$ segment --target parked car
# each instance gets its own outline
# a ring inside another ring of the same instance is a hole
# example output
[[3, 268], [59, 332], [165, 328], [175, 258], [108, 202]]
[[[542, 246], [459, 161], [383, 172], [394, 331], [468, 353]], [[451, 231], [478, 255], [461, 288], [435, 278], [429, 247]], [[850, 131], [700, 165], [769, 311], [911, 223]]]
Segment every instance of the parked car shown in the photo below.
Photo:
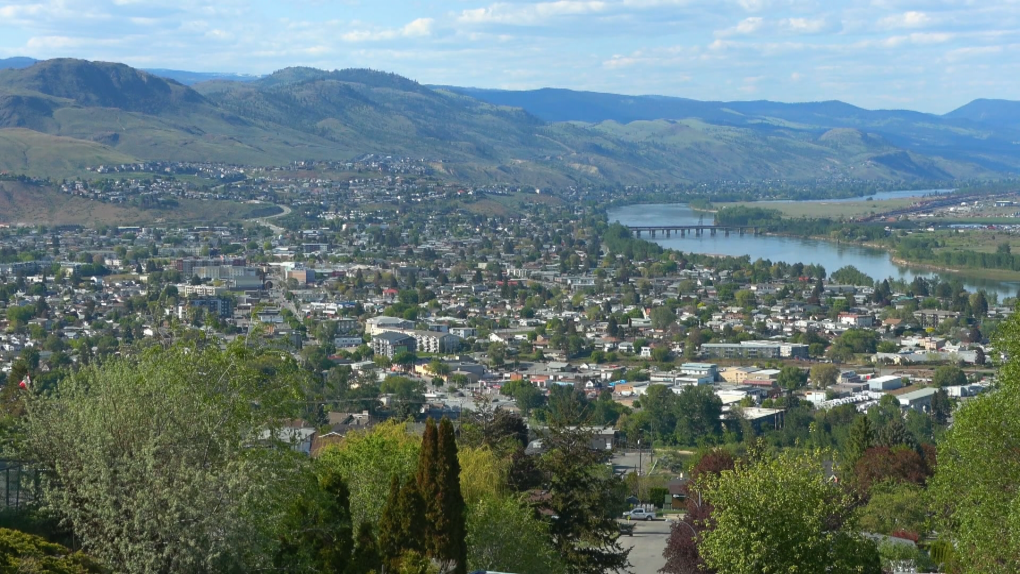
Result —
[[628, 520], [643, 520], [650, 521], [655, 519], [655, 511], [642, 508], [635, 508], [623, 514]]

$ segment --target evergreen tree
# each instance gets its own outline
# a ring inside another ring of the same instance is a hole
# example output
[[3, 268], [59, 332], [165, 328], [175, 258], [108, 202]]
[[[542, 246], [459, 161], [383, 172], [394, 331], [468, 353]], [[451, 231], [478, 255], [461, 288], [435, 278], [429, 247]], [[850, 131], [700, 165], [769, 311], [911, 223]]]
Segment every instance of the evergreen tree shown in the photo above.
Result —
[[545, 504], [559, 517], [550, 524], [550, 534], [555, 548], [566, 566], [568, 574], [588, 574], [618, 571], [629, 566], [629, 550], [622, 547], [619, 542], [620, 530], [615, 518], [622, 510], [619, 506], [624, 496], [622, 481], [604, 467], [609, 458], [605, 452], [591, 449], [592, 432], [583, 429], [554, 424], [543, 438], [547, 451], [540, 459], [540, 468], [545, 476], [548, 498]]
[[438, 501], [440, 496], [438, 438], [438, 430], [434, 421], [430, 416], [426, 423], [418, 458], [418, 463], [415, 479], [418, 490], [426, 504], [425, 511], [427, 522], [425, 526], [426, 540], [425, 547], [431, 552], [435, 551], [435, 540], [438, 536], [436, 525], [441, 518], [437, 516], [441, 510], [438, 506]]
[[409, 552], [422, 553], [425, 534], [425, 503], [414, 481], [410, 480], [401, 485], [398, 477], [394, 476], [391, 481], [390, 492], [383, 510], [379, 525], [378, 547], [380, 553], [384, 558], [384, 565], [388, 571], [399, 571], [403, 555]]
[[378, 545], [371, 522], [361, 522], [356, 539], [356, 545], [349, 565], [346, 574], [366, 574], [379, 571], [382, 563], [382, 559], [380, 555]]
[[308, 569], [325, 572], [343, 572], [347, 567], [353, 548], [352, 525], [349, 507], [349, 491], [340, 474], [335, 472], [326, 472], [317, 477], [311, 476], [309, 485], [292, 506], [284, 523], [279, 550], [276, 556], [277, 567], [292, 567], [304, 564]]
[[876, 439], [876, 445], [892, 449], [897, 446], [905, 446], [914, 450], [919, 450], [919, 445], [916, 439], [906, 426], [902, 417], [894, 417], [880, 430]]
[[460, 468], [455, 433], [451, 421], [444, 416], [439, 426], [437, 452], [439, 460], [438, 470], [439, 496], [435, 503], [439, 510], [437, 516], [439, 520], [432, 522], [437, 534], [434, 559], [452, 564], [455, 574], [467, 574], [466, 519], [466, 508], [460, 485]]
[[853, 473], [854, 467], [868, 449], [872, 447], [875, 441], [870, 421], [867, 416], [858, 416], [854, 421], [851, 427], [849, 436], [844, 453], [844, 467], [848, 476]]
[[945, 389], [940, 389], [932, 396], [931, 407], [931, 414], [936, 423], [943, 425], [947, 424], [948, 420], [952, 413], [952, 405], [948, 393]]

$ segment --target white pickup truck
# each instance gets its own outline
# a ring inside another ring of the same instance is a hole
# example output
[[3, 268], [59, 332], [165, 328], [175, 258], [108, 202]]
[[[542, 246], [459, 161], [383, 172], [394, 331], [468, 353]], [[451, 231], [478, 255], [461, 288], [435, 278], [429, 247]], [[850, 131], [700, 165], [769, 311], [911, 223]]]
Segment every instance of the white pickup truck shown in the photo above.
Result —
[[629, 520], [642, 520], [649, 521], [654, 520], [656, 515], [654, 510], [648, 510], [641, 508], [635, 508], [627, 512], [624, 512], [623, 516]]

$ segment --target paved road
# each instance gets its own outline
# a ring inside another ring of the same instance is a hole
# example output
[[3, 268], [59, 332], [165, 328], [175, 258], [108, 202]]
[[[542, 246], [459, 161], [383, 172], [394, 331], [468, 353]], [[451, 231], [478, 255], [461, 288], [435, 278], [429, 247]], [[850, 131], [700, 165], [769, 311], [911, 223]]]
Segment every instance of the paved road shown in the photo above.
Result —
[[631, 451], [619, 451], [613, 456], [612, 461], [615, 470], [618, 474], [625, 475], [633, 471], [642, 470], [642, 475], [646, 475], [651, 469], [652, 461], [648, 450], [641, 451], [640, 456], [637, 450]]
[[670, 531], [670, 523], [661, 519], [649, 522], [639, 521], [635, 523], [634, 536], [621, 536], [620, 541], [625, 548], [632, 548], [629, 559], [632, 566], [627, 572], [635, 574], [655, 574], [665, 563], [662, 553], [665, 548]]
[[293, 211], [290, 207], [283, 205], [276, 205], [283, 210], [281, 213], [274, 215], [260, 218], [256, 218], [249, 220], [268, 227], [277, 235], [283, 234], [286, 230], [283, 228], [270, 223], [268, 220], [284, 216], [289, 214]]

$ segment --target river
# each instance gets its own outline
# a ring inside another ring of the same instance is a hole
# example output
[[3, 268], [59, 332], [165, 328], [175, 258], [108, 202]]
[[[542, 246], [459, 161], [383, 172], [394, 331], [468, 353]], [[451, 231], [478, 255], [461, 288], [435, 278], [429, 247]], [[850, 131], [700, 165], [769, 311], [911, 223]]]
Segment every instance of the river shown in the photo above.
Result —
[[[918, 275], [928, 277], [937, 275], [945, 279], [956, 277], [961, 279], [968, 290], [975, 291], [982, 289], [999, 294], [999, 299], [1016, 296], [1020, 287], [1020, 282], [1001, 281], [969, 277], [965, 274], [937, 273], [918, 268], [903, 266], [892, 262], [890, 254], [881, 250], [850, 244], [838, 244], [826, 241], [776, 236], [762, 236], [731, 234], [728, 238], [722, 233], [713, 236], [706, 232], [700, 236], [689, 234], [685, 237], [664, 237], [661, 232], [656, 238], [644, 237], [664, 247], [690, 253], [731, 256], [749, 256], [751, 260], [766, 259], [775, 262], [797, 263], [822, 265], [829, 274], [850, 264], [875, 279], [896, 278], [909, 281]], [[695, 212], [685, 204], [643, 204], [614, 208], [608, 212], [609, 221], [631, 226], [680, 225], [712, 224], [712, 215]], [[890, 192], [873, 196], [875, 200], [892, 198], [882, 196], [903, 197], [918, 196], [934, 192], [930, 191]], [[858, 201], [866, 198], [853, 198]]]

